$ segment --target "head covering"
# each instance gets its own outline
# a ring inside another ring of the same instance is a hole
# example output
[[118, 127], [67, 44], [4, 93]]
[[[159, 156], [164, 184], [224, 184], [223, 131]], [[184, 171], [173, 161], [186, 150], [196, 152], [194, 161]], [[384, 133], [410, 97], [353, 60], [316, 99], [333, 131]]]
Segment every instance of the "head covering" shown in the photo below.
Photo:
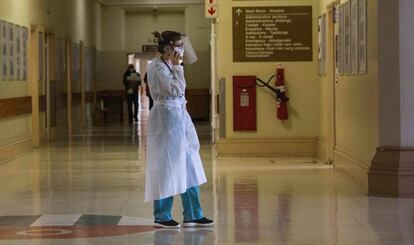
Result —
[[161, 33], [157, 32], [159, 31], [154, 31], [156, 32], [153, 32], [154, 37], [157, 38], [158, 44], [157, 49], [160, 53], [164, 53], [165, 52], [164, 48], [168, 45], [172, 45], [175, 42], [179, 40], [180, 40], [186, 36], [184, 33], [181, 33], [173, 31], [165, 31]]

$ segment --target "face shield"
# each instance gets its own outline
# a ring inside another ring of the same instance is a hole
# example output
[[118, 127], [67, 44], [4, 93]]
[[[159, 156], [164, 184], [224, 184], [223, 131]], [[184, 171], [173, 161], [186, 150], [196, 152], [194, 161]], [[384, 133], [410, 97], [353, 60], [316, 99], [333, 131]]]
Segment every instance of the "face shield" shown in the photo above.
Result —
[[187, 35], [181, 40], [183, 41], [184, 55], [184, 63], [187, 64], [191, 64], [195, 63], [198, 59], [198, 58], [194, 50], [190, 40]]

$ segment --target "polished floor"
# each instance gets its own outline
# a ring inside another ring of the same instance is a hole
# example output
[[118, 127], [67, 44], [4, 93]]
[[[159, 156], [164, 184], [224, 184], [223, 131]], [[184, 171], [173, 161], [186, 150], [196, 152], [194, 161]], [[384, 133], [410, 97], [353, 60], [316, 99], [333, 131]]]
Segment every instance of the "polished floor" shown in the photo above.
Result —
[[[80, 132], [64, 140], [55, 142], [4, 164], [0, 165], [0, 244], [100, 244], [158, 244], [213, 245], [236, 244], [328, 245], [414, 244], [414, 199], [397, 199], [370, 197], [365, 195], [366, 191], [346, 176], [311, 158], [249, 158], [215, 157], [214, 149], [208, 142], [208, 133], [205, 125], [198, 125], [202, 146], [201, 153], [209, 182], [201, 187], [203, 209], [206, 216], [216, 220], [216, 226], [212, 229], [153, 230], [152, 225], [152, 205], [144, 202], [145, 154], [145, 115], [143, 111], [143, 123], [131, 125], [110, 125]], [[181, 222], [181, 201], [177, 197], [174, 209], [174, 217]]]

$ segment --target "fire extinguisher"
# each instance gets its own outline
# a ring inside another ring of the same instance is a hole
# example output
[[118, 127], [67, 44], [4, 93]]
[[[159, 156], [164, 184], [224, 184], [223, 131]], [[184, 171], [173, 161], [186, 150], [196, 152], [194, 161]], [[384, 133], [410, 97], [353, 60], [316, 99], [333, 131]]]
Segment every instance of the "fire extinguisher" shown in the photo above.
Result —
[[275, 84], [276, 88], [277, 106], [277, 118], [280, 120], [287, 120], [288, 116], [287, 101], [289, 101], [289, 99], [286, 95], [285, 78], [285, 71], [281, 64], [279, 64], [276, 70], [276, 80]]
[[[276, 94], [277, 106], [277, 118], [280, 120], [287, 120], [288, 118], [288, 114], [287, 103], [289, 99], [286, 94], [285, 79], [284, 69], [280, 63], [276, 69], [276, 75], [274, 75], [266, 82], [257, 77], [256, 78], [256, 85], [260, 87], [266, 87], [271, 90]], [[268, 84], [272, 81], [271, 80], [276, 77], [275, 87], [274, 87]]]

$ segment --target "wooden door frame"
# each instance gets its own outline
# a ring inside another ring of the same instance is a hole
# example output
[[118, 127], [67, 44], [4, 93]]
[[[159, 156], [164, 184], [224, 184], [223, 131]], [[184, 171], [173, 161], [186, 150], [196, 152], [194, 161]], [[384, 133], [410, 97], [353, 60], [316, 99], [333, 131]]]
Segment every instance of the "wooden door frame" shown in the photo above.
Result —
[[39, 111], [39, 95], [38, 66], [38, 62], [39, 52], [38, 48], [39, 30], [38, 25], [32, 24], [30, 28], [29, 43], [30, 43], [29, 62], [30, 70], [29, 75], [31, 96], [32, 114], [32, 147], [40, 147], [40, 133], [39, 116], [40, 118]]
[[72, 134], [72, 83], [71, 70], [72, 65], [71, 60], [71, 48], [72, 42], [70, 37], [67, 37], [65, 41], [66, 62], [66, 72], [67, 92], [67, 119], [68, 135]]
[[[51, 93], [50, 86], [51, 82], [56, 82], [56, 45], [54, 33], [53, 29], [46, 29], [45, 35], [48, 40], [47, 43], [47, 52], [46, 54], [47, 58], [47, 62], [45, 62], [46, 68], [45, 66], [46, 98], [47, 123], [47, 141], [53, 141], [56, 137], [56, 127], [51, 126], [51, 103], [54, 103], [51, 100]], [[55, 112], [55, 116], [56, 114], [58, 112]]]
[[327, 52], [326, 68], [328, 92], [328, 157], [328, 163], [334, 164], [334, 159], [336, 143], [336, 93], [335, 91], [336, 85], [336, 35], [334, 17], [337, 3], [336, 1], [327, 5], [326, 24], [326, 42]]

